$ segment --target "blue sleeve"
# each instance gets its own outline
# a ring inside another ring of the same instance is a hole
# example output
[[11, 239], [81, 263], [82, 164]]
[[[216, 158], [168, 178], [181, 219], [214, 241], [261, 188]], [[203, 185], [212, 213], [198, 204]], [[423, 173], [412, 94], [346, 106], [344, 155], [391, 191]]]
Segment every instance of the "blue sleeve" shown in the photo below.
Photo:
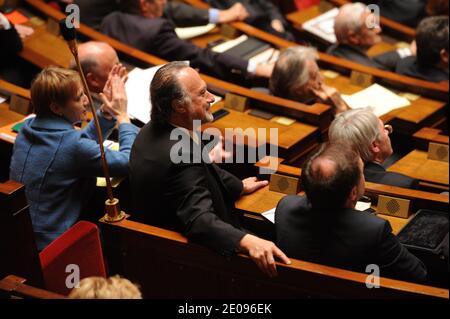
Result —
[[[102, 134], [104, 141], [110, 135], [113, 130], [116, 123], [116, 119], [110, 120], [106, 119], [100, 111], [99, 109], [96, 113], [98, 118], [101, 129]], [[88, 124], [82, 131], [82, 137], [85, 138], [91, 139], [97, 142], [98, 142], [98, 138], [94, 119], [92, 119]]]
[[[128, 175], [129, 167], [128, 163], [132, 145], [138, 133], [138, 128], [132, 124], [124, 123], [119, 126], [119, 151], [116, 151], [105, 148], [105, 154], [109, 169], [109, 172], [111, 177]], [[91, 139], [81, 136], [79, 140], [76, 154], [77, 158], [77, 162], [79, 169], [79, 175], [87, 177], [90, 176], [104, 176], [102, 168], [100, 151], [98, 143]]]

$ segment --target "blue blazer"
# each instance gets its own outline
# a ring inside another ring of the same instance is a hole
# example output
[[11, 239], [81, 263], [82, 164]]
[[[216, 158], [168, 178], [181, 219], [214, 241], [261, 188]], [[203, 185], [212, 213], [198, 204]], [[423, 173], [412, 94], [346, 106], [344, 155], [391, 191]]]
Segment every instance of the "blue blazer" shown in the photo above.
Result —
[[[17, 138], [14, 146], [10, 170], [10, 179], [17, 181], [25, 185], [27, 199], [30, 205], [30, 213], [38, 249], [42, 250], [52, 241], [73, 225], [79, 217], [83, 206], [87, 201], [94, 190], [97, 176], [102, 176], [101, 157], [94, 123], [92, 120], [84, 130], [75, 130], [71, 123], [61, 117], [50, 116], [48, 117], [37, 117], [26, 121]], [[128, 163], [131, 147], [139, 129], [131, 124], [124, 123], [119, 126], [120, 151], [105, 150], [111, 176], [124, 176], [128, 174]], [[98, 111], [100, 123], [105, 139], [112, 131], [116, 122], [107, 120]]]

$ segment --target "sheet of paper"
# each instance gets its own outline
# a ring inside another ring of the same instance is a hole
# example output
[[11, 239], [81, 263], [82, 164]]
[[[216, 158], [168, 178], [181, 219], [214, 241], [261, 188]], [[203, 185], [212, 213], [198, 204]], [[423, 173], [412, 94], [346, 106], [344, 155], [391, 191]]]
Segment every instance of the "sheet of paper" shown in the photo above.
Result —
[[182, 28], [175, 28], [175, 32], [179, 38], [185, 40], [193, 38], [207, 33], [214, 29], [216, 25], [211, 23], [203, 26], [188, 27]]
[[361, 211], [363, 211], [371, 207], [371, 203], [370, 202], [366, 202], [358, 201], [357, 202], [355, 206], [355, 209]]
[[336, 38], [334, 32], [334, 20], [339, 11], [338, 7], [328, 11], [323, 14], [304, 23], [302, 26], [303, 29], [325, 40], [330, 43], [336, 43]]
[[150, 85], [153, 78], [156, 72], [161, 66], [156, 66], [147, 69], [143, 69], [137, 68], [133, 69], [128, 75], [128, 79], [125, 86], [128, 100], [128, 113], [130, 117], [137, 119], [145, 124], [150, 121], [151, 102], [150, 101]]
[[271, 209], [261, 214], [264, 216], [264, 217], [273, 223], [275, 223], [275, 212], [276, 208], [272, 208], [274, 209]]
[[212, 48], [212, 51], [219, 53], [222, 53], [243, 42], [247, 40], [248, 38], [248, 36], [244, 34], [239, 37], [235, 39], [227, 41], [216, 46]]
[[256, 65], [264, 63], [271, 64], [269, 63], [274, 63], [277, 61], [279, 54], [279, 50], [277, 50], [273, 48], [270, 48], [256, 55], [249, 59], [249, 63], [251, 60]]
[[0, 104], [6, 101], [7, 99], [7, 97], [3, 97], [5, 96], [0, 95]]
[[393, 110], [410, 105], [409, 100], [396, 94], [393, 92], [377, 84], [374, 84], [369, 87], [351, 95], [342, 95], [342, 97], [349, 106], [353, 109], [358, 108], [371, 107], [373, 111], [377, 116], [381, 116], [388, 113]]
[[[115, 151], [119, 151], [119, 143], [115, 142], [111, 140], [105, 140], [103, 144], [105, 148], [111, 149], [111, 150]], [[110, 178], [112, 186], [113, 187], [117, 187], [120, 183], [120, 182], [126, 178], [122, 177], [113, 177], [111, 178]], [[97, 177], [96, 186], [99, 187], [106, 187], [106, 179], [103, 177]]]

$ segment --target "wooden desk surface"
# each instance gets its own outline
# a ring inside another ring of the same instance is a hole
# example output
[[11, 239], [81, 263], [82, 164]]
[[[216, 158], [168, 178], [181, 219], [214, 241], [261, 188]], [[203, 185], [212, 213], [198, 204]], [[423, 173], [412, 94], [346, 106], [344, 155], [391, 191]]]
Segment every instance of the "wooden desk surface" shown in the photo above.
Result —
[[9, 103], [1, 103], [0, 106], [0, 127], [2, 127], [19, 121], [25, 117], [21, 114], [9, 110]]
[[[425, 121], [431, 118], [440, 112], [443, 112], [445, 106], [445, 102], [434, 100], [420, 96], [416, 101], [410, 101], [410, 105], [406, 107], [394, 110], [386, 114], [381, 117], [384, 122], [388, 122], [396, 118], [407, 126], [402, 128], [406, 131], [415, 131], [419, 129], [421, 125], [423, 125]], [[363, 87], [351, 84], [350, 78], [345, 76], [340, 75], [334, 79], [326, 78], [325, 76], [325, 84], [336, 87], [341, 94], [353, 94], [363, 89]], [[387, 88], [394, 92], [394, 90]], [[395, 126], [394, 129], [398, 129]]]
[[50, 65], [55, 65], [65, 67], [69, 66], [72, 56], [66, 42], [60, 38], [48, 32], [45, 24], [39, 26], [35, 26], [29, 22], [26, 24], [34, 29], [34, 33], [25, 39], [23, 49], [20, 53], [21, 57], [33, 63], [42, 68], [46, 67]]
[[427, 152], [418, 150], [414, 150], [388, 168], [388, 171], [398, 172], [422, 181], [434, 183], [446, 186], [448, 187], [449, 183], [449, 163], [435, 160], [431, 160], [427, 158]]
[[[226, 128], [240, 128], [245, 131], [248, 128], [253, 128], [257, 134], [258, 129], [264, 128], [266, 131], [266, 140], [258, 140], [256, 135], [256, 145], [260, 146], [261, 145], [270, 143], [270, 129], [274, 128], [278, 130], [278, 146], [283, 149], [288, 150], [294, 147], [303, 140], [316, 135], [317, 140], [319, 136], [317, 127], [306, 124], [296, 121], [290, 125], [283, 125], [273, 121], [279, 116], [276, 116], [270, 120], [259, 118], [248, 114], [249, 110], [241, 112], [230, 109], [226, 109], [231, 113], [214, 122], [203, 125], [203, 129], [211, 127], [217, 128], [224, 134]], [[220, 102], [211, 107], [213, 112], [223, 107], [224, 103]]]
[[[276, 207], [278, 203], [286, 194], [279, 193], [277, 192], [269, 191], [269, 185], [251, 194], [241, 196], [235, 203], [236, 208], [244, 213], [247, 212], [254, 214], [260, 214]], [[379, 217], [389, 221], [392, 227], [394, 235], [398, 233], [407, 223], [413, 216], [412, 215], [407, 219], [378, 214]]]

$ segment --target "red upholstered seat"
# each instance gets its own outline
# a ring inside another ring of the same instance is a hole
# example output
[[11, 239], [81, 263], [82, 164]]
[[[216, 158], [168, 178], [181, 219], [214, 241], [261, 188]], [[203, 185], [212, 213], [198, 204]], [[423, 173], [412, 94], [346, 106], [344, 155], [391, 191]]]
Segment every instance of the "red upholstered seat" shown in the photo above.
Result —
[[77, 265], [79, 269], [80, 280], [86, 277], [95, 276], [99, 276], [106, 277], [106, 273], [102, 250], [99, 235], [99, 231], [96, 225], [92, 223], [84, 221], [80, 221], [74, 225], [44, 249], [40, 254], [40, 258], [45, 286], [46, 289], [60, 294], [67, 295], [70, 291], [72, 287], [67, 287], [66, 280], [69, 275], [69, 286], [73, 281], [73, 277], [76, 273], [74, 266], [66, 267], [69, 265]]

